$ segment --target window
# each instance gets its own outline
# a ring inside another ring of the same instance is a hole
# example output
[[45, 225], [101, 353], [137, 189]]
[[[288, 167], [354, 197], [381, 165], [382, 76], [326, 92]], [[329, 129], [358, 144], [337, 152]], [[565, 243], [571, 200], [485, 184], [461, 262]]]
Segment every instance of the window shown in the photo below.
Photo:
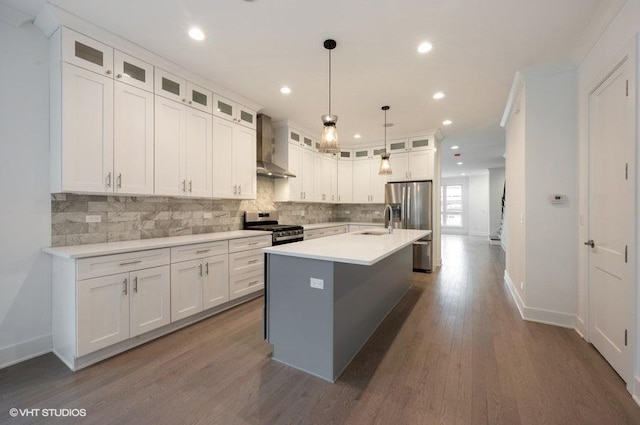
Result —
[[459, 184], [455, 185], [450, 185], [442, 186], [441, 195], [441, 225], [448, 227], [458, 227], [462, 228], [464, 226], [463, 219], [463, 186]]

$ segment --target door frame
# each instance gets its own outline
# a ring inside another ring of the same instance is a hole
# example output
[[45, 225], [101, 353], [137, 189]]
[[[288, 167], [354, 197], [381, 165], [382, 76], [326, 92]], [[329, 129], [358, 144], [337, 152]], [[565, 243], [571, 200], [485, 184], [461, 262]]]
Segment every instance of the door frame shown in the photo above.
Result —
[[592, 302], [591, 298], [592, 286], [589, 273], [590, 267], [590, 255], [583, 242], [589, 239], [590, 233], [590, 205], [591, 171], [590, 167], [591, 125], [591, 117], [590, 98], [623, 64], [627, 63], [629, 67], [629, 95], [634, 98], [632, 115], [634, 119], [633, 124], [633, 136], [634, 164], [631, 177], [634, 187], [632, 230], [634, 236], [631, 241], [629, 259], [631, 266], [632, 296], [630, 302], [630, 312], [631, 322], [629, 331], [631, 342], [631, 376], [625, 377], [627, 390], [634, 395], [640, 393], [640, 378], [637, 373], [640, 369], [637, 358], [640, 351], [638, 316], [640, 301], [640, 290], [637, 278], [639, 274], [636, 248], [639, 237], [638, 232], [640, 228], [640, 218], [638, 214], [640, 210], [640, 199], [638, 192], [640, 175], [636, 171], [639, 163], [640, 153], [638, 146], [638, 104], [639, 94], [636, 82], [638, 69], [637, 50], [640, 45], [638, 39], [640, 35], [636, 34], [613, 58], [599, 75], [587, 87], [586, 96], [583, 100], [585, 109], [586, 123], [583, 127], [585, 144], [583, 146], [584, 151], [580, 159], [582, 171], [579, 176], [583, 188], [582, 193], [580, 221], [581, 228], [579, 244], [582, 266], [580, 270], [581, 275], [580, 280], [585, 295], [577, 303], [583, 305], [583, 324], [580, 323], [579, 310], [577, 317], [577, 330], [590, 343], [592, 339], [591, 319], [592, 315]]

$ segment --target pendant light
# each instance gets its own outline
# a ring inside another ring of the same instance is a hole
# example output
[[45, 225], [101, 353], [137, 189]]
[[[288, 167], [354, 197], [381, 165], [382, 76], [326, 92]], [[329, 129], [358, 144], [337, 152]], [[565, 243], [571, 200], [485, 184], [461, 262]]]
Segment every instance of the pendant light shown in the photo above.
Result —
[[336, 125], [338, 117], [331, 114], [331, 52], [337, 45], [336, 41], [331, 39], [324, 40], [324, 48], [329, 51], [329, 113], [322, 116], [323, 128], [319, 150], [322, 153], [327, 153], [336, 154], [340, 152], [340, 149]]
[[381, 108], [384, 112], [385, 116], [384, 123], [384, 146], [385, 148], [384, 153], [381, 154], [381, 162], [379, 170], [379, 175], [392, 175], [392, 170], [390, 162], [390, 153], [387, 152], [387, 139], [386, 135], [387, 131], [387, 111], [391, 108], [385, 105]]

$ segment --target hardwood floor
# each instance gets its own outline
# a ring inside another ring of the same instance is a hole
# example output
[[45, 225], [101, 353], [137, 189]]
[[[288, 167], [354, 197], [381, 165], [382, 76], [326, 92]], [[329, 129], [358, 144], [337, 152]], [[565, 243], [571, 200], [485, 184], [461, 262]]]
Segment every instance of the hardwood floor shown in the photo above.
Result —
[[[270, 348], [262, 339], [262, 298], [73, 374], [51, 354], [0, 370], [0, 423], [165, 424], [492, 424], [640, 424], [640, 409], [626, 392], [623, 382], [596, 351], [572, 330], [522, 321], [503, 281], [504, 259], [501, 247], [489, 245], [484, 239], [445, 235], [443, 242], [444, 267], [434, 274], [414, 274], [410, 290], [335, 384], [330, 384], [270, 360]], [[73, 420], [44, 418], [9, 418], [9, 408], [85, 408], [86, 417]]]

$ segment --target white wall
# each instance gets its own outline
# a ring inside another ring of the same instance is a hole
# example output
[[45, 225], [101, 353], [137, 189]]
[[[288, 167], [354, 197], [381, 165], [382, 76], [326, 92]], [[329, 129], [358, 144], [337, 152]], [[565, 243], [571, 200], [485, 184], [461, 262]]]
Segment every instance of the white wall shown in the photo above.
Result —
[[[580, 203], [579, 212], [585, 224], [580, 226], [578, 243], [588, 239], [588, 229], [586, 225], [587, 199], [587, 168], [588, 104], [588, 94], [621, 57], [629, 44], [640, 30], [640, 0], [627, 0], [620, 11], [609, 25], [604, 33], [590, 51], [580, 65], [578, 73], [579, 137], [580, 150], [579, 159]], [[586, 336], [587, 325], [587, 299], [586, 260], [587, 250], [578, 244], [580, 279], [577, 311], [578, 317], [578, 329]], [[636, 319], [636, 328], [631, 339], [636, 341], [634, 353], [634, 371], [635, 379], [633, 393], [640, 399], [640, 325]], [[640, 313], [640, 273], [636, 277], [636, 318]], [[636, 241], [640, 240], [640, 222], [636, 221]], [[640, 256], [636, 253], [636, 270], [640, 260]], [[640, 160], [636, 154], [636, 164], [640, 164]], [[637, 188], [640, 188], [640, 181], [636, 181]], [[636, 192], [636, 199], [640, 202], [640, 197]], [[636, 140], [637, 154], [640, 150]], [[636, 177], [640, 177], [640, 173], [636, 173]], [[636, 210], [640, 211], [640, 204]]]
[[29, 23], [16, 28], [0, 20], [0, 119], [0, 223], [0, 343], [0, 367], [51, 350], [51, 267], [49, 257], [41, 253], [41, 249], [50, 243], [49, 148], [48, 61], [48, 43], [40, 31]]
[[[577, 258], [578, 234], [577, 171], [577, 69], [561, 65], [525, 74], [526, 130], [525, 154], [526, 158], [525, 181], [526, 205], [526, 264], [525, 289], [527, 305], [532, 308], [574, 316], [577, 308], [577, 299], [578, 262]], [[568, 203], [560, 206], [552, 205], [549, 199], [552, 194], [563, 194], [568, 196]]]
[[502, 213], [502, 199], [505, 181], [505, 167], [501, 167], [497, 168], [489, 168], [489, 232], [492, 236], [500, 226]]
[[479, 236], [488, 237], [489, 233], [489, 211], [490, 207], [489, 202], [490, 195], [489, 190], [489, 171], [481, 174], [469, 176], [468, 181], [468, 234], [471, 236]]

